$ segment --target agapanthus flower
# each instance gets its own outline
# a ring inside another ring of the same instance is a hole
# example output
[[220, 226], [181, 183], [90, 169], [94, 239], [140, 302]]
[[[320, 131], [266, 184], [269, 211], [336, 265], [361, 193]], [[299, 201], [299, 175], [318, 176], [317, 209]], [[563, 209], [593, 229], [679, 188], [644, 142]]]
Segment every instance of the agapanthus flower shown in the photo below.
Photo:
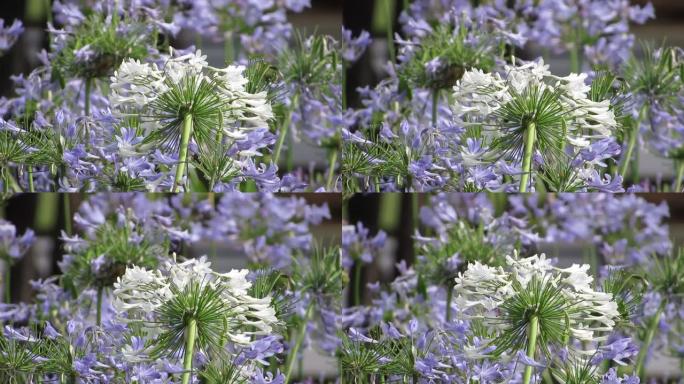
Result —
[[16, 18], [11, 25], [7, 27], [4, 26], [5, 22], [5, 19], [0, 19], [0, 56], [6, 51], [10, 49], [16, 42], [21, 34], [23, 33], [24, 29], [23, 25], [21, 21]]
[[352, 63], [356, 61], [363, 53], [367, 47], [371, 44], [372, 40], [369, 33], [367, 31], [363, 31], [355, 38], [352, 37], [352, 31], [344, 28], [342, 30], [342, 58], [346, 61]]
[[[217, 337], [218, 339], [209, 341], [213, 344], [230, 341], [240, 344], [248, 343], [252, 335], [269, 335], [278, 322], [269, 296], [258, 300], [247, 293], [252, 284], [246, 279], [249, 270], [233, 270], [227, 273], [217, 273], [210, 268], [211, 264], [204, 257], [199, 259], [190, 259], [184, 262], [168, 261], [162, 266], [162, 270], [149, 270], [134, 266], [127, 269], [114, 285], [114, 296], [113, 305], [124, 322], [138, 322], [146, 326], [152, 333], [173, 329], [180, 325], [171, 321], [182, 320], [186, 310], [198, 310], [192, 316], [201, 316], [197, 319], [198, 331], [201, 335], [203, 325], [201, 315], [212, 315], [210, 323], [205, 324], [207, 333], [204, 337]], [[195, 308], [182, 308], [180, 319], [168, 318], [168, 312], [181, 303], [176, 302], [180, 295], [184, 295], [197, 289], [215, 294], [215, 301], [210, 302], [213, 313], [201, 313], [208, 310], [208, 302], [203, 302], [202, 297], [197, 297], [198, 302], [188, 302], [189, 305], [199, 305]]]
[[[172, 190], [176, 190], [183, 181], [191, 142], [197, 145], [196, 151], [205, 152], [227, 140], [233, 143], [238, 140], [245, 139], [251, 130], [268, 128], [268, 123], [274, 116], [266, 90], [249, 92], [250, 81], [245, 75], [246, 68], [242, 66], [230, 66], [220, 69], [209, 66], [200, 51], [170, 58], [159, 68], [156, 63], [144, 63], [134, 60], [125, 61], [111, 79], [111, 103], [118, 117], [134, 116], [138, 118], [146, 134], [143, 145], [157, 144], [178, 152], [178, 164]], [[245, 150], [237, 153], [236, 157], [248, 158], [254, 155], [253, 151]], [[226, 174], [223, 165], [219, 172]]]
[[[193, 53], [169, 58], [161, 69], [156, 65], [133, 60], [125, 61], [111, 79], [112, 94], [111, 99], [113, 108], [122, 116], [132, 113], [140, 113], [143, 117], [160, 115], [169, 119], [174, 117], [159, 99], [172, 96], [174, 92], [179, 92], [178, 86], [183, 85], [182, 90], [190, 93], [189, 97], [203, 96], [217, 102], [215, 111], [224, 117], [224, 125], [217, 128], [229, 136], [242, 137], [244, 129], [267, 126], [268, 121], [274, 117], [265, 92], [253, 94], [245, 90], [249, 80], [244, 76], [245, 67], [232, 65], [222, 69], [209, 66], [204, 55], [199, 50]], [[204, 105], [187, 104], [183, 107], [190, 109], [185, 113], [192, 113], [193, 109]], [[238, 127], [234, 127], [235, 123], [243, 123]], [[199, 94], [201, 90], [209, 94]], [[201, 99], [196, 101], [208, 101]]]
[[369, 230], [363, 226], [360, 222], [353, 226], [351, 225], [343, 226], [342, 231], [342, 264], [343, 268], [350, 268], [355, 262], [372, 263], [382, 250], [385, 244], [387, 236], [384, 231], [380, 231], [374, 236], [370, 236]]
[[23, 235], [18, 236], [15, 225], [5, 220], [0, 219], [0, 257], [10, 263], [10, 264], [22, 258], [34, 242], [34, 231], [28, 228]]
[[541, 162], [551, 164], [566, 155], [566, 148], [574, 152], [589, 146], [595, 141], [611, 137], [618, 126], [609, 100], [595, 101], [589, 98], [591, 86], [586, 83], [587, 74], [573, 74], [563, 77], [553, 76], [541, 58], [536, 61], [505, 67], [503, 74], [488, 73], [478, 70], [466, 71], [462, 78], [454, 87], [454, 102], [452, 106], [455, 118], [466, 127], [483, 127], [483, 137], [490, 147], [490, 161], [502, 158], [515, 162], [522, 161], [522, 174], [520, 178], [520, 191], [526, 191], [534, 168], [532, 161], [535, 152], [541, 152]]
[[[501, 353], [508, 348], [519, 349], [530, 336], [527, 329], [532, 318], [537, 320], [538, 333], [545, 339], [543, 351], [555, 341], [559, 346], [568, 335], [584, 342], [606, 341], [619, 316], [618, 307], [611, 294], [594, 290], [591, 285], [594, 277], [588, 275], [589, 265], [573, 265], [568, 268], [555, 267], [543, 254], [526, 258], [506, 256], [506, 265], [502, 267], [492, 267], [476, 262], [469, 264], [466, 270], [457, 277], [455, 286], [456, 302], [466, 318], [481, 318], [496, 334], [493, 342]], [[580, 346], [571, 346], [572, 351], [583, 353], [586, 349]]]

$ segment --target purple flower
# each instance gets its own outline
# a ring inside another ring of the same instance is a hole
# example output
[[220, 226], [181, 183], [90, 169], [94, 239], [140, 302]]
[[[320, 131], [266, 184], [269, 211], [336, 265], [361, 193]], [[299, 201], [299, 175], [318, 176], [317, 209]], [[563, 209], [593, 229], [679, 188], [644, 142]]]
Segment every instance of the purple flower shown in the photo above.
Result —
[[613, 338], [612, 342], [609, 338], [608, 343], [599, 347], [597, 353], [592, 358], [591, 363], [597, 365], [606, 360], [611, 360], [621, 365], [626, 365], [627, 363], [623, 360], [638, 354], [639, 350], [638, 346], [632, 342], [631, 338], [627, 337], [628, 338]]
[[621, 378], [617, 376], [617, 372], [615, 368], [610, 368], [609, 370], [602, 378], [601, 384], [640, 384], [640, 379], [636, 376], [625, 375]]
[[27, 229], [24, 234], [18, 237], [17, 234], [16, 227], [11, 223], [5, 220], [0, 219], [0, 256], [11, 263], [22, 258], [34, 242], [34, 233], [31, 229]]
[[617, 193], [622, 193], [625, 191], [622, 185], [622, 175], [616, 175], [613, 177], [607, 174], [602, 178], [596, 170], [592, 170], [586, 184], [588, 188], [593, 189], [600, 192]]
[[0, 55], [11, 48], [16, 42], [21, 34], [23, 33], [24, 29], [22, 22], [16, 18], [13, 22], [9, 27], [4, 27], [5, 20], [0, 18]]
[[380, 254], [385, 245], [387, 234], [383, 231], [379, 231], [375, 236], [371, 237], [368, 229], [364, 227], [362, 223], [358, 222], [355, 226], [344, 226], [342, 232], [342, 264], [343, 268], [350, 268], [354, 262], [360, 261], [367, 264], [372, 263]]
[[350, 63], [352, 63], [359, 59], [367, 47], [371, 44], [372, 40], [369, 33], [367, 31], [363, 31], [355, 38], [352, 37], [352, 31], [348, 30], [343, 27], [342, 30], [342, 55], [343, 59]]

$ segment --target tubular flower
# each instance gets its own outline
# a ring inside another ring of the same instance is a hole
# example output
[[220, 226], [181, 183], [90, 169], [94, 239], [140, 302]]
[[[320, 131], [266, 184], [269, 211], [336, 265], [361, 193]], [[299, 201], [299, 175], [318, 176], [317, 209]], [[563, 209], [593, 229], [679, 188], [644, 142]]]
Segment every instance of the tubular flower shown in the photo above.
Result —
[[268, 127], [268, 122], [274, 116], [265, 91], [254, 93], [247, 92], [248, 79], [244, 75], [245, 67], [232, 65], [222, 69], [209, 66], [204, 55], [199, 50], [194, 53], [169, 58], [161, 68], [155, 63], [142, 63], [137, 60], [128, 60], [123, 63], [111, 78], [111, 100], [114, 111], [122, 117], [136, 112], [144, 119], [161, 118], [163, 122], [184, 117], [176, 115], [188, 113], [193, 114], [194, 119], [213, 120], [219, 127], [219, 132], [231, 137], [240, 138], [245, 137], [245, 131], [251, 128]]
[[[247, 294], [251, 284], [246, 278], [249, 270], [233, 270], [224, 274], [213, 272], [205, 257], [198, 259], [191, 259], [181, 263], [169, 260], [162, 268], [163, 272], [157, 270], [153, 271], [134, 266], [126, 269], [125, 273], [115, 284], [113, 305], [123, 321], [143, 323], [151, 331], [160, 326], [172, 328], [184, 324], [172, 324], [173, 316], [169, 316], [171, 309], [180, 309], [177, 320], [182, 323], [187, 312], [197, 317], [198, 329], [202, 330], [203, 315], [207, 315], [207, 329], [216, 324], [218, 330], [212, 334], [222, 339], [226, 339], [239, 344], [249, 344], [252, 335], [268, 335], [273, 331], [272, 327], [279, 322], [275, 315], [275, 310], [271, 305], [271, 297], [256, 298]], [[184, 305], [178, 305], [179, 297], [187, 294], [192, 300], [179, 301]], [[198, 291], [200, 295], [190, 295]]]
[[[567, 344], [569, 335], [581, 341], [591, 343], [606, 340], [619, 316], [618, 306], [610, 293], [595, 291], [592, 287], [593, 277], [588, 274], [589, 265], [580, 265], [574, 264], [568, 268], [557, 268], [542, 254], [526, 258], [521, 258], [506, 256], [506, 267], [491, 267], [477, 262], [469, 264], [467, 269], [455, 279], [456, 304], [463, 310], [463, 316], [475, 319], [481, 319], [494, 330], [500, 340], [493, 342], [498, 345], [517, 346], [517, 340], [509, 340], [503, 343], [508, 334], [517, 329], [534, 316], [538, 318], [540, 335], [551, 341], [556, 341], [560, 344]], [[577, 350], [581, 354], [595, 352]]]
[[[562, 120], [567, 130], [567, 142], [578, 147], [587, 147], [590, 143], [590, 139], [601, 139], [610, 137], [617, 124], [609, 100], [593, 101], [587, 96], [592, 87], [586, 84], [587, 73], [572, 73], [565, 77], [553, 76], [542, 60], [535, 61], [513, 66], [505, 65], [504, 76], [498, 73], [486, 73], [477, 69], [467, 71], [454, 87], [454, 104], [452, 109], [457, 119], [466, 124], [481, 124], [487, 127], [504, 127], [507, 123], [504, 118], [508, 116], [506, 106], [516, 102], [533, 89], [539, 93], [548, 92], [557, 94], [558, 98], [555, 105], [543, 112], [550, 113]], [[495, 131], [491, 134], [495, 137], [503, 132]], [[587, 129], [593, 131], [592, 135], [585, 134]], [[540, 116], [528, 116], [528, 118], [537, 118]], [[526, 116], [518, 116], [522, 121]]]

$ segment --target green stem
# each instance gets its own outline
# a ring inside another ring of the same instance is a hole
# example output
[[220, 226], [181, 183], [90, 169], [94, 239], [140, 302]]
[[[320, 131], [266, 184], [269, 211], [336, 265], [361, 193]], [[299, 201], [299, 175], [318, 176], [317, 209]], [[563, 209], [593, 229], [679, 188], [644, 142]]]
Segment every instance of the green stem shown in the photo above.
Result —
[[342, 62], [342, 69], [341, 76], [342, 76], [341, 80], [342, 96], [341, 95], [342, 101], [341, 99], [342, 105], [342, 109], [346, 111], [347, 105], [347, 78], [346, 71], [347, 69], [345, 64], [343, 60]]
[[277, 167], [279, 160], [283, 145], [287, 136], [288, 136], [289, 126], [291, 124], [292, 112], [296, 106], [298, 102], [298, 93], [295, 93], [292, 99], [292, 102], [286, 113], [283, 123], [280, 129], [278, 140], [274, 149], [273, 162]]
[[35, 192], [35, 189], [33, 175], [33, 170], [32, 166], [29, 165], [28, 168], [28, 176], [29, 192], [31, 193]]
[[11, 265], [9, 261], [5, 261], [5, 274], [4, 278], [5, 282], [5, 303], [10, 304], [11, 302]]
[[182, 131], [179, 152], [178, 165], [176, 171], [174, 182], [172, 187], [171, 192], [178, 192], [178, 188], [182, 181], [183, 175], [184, 175], [187, 162], [187, 157], [190, 138], [192, 131], [193, 127], [192, 114], [187, 113], [184, 118]]
[[85, 103], [84, 112], [87, 117], [90, 113], [91, 101], [91, 97], [90, 97], [92, 89], [92, 78], [86, 78], [85, 83]]
[[522, 175], [521, 175], [519, 191], [522, 192], [527, 192], [530, 177], [532, 170], [532, 161], [536, 136], [536, 128], [535, 123], [529, 123], [526, 130], [525, 134], [524, 143], [524, 155], [522, 165]]
[[453, 287], [450, 283], [447, 287], [446, 306], [446, 323], [450, 322], [451, 318], [451, 305], [453, 294]]
[[231, 32], [231, 35], [225, 37], [224, 46], [224, 57], [227, 64], [233, 62], [234, 60], [233, 37]]
[[[538, 330], [538, 319], [536, 315], [533, 315], [530, 319], [528, 334], [528, 340], [527, 355], [530, 359], [534, 359], [536, 348], [536, 342]], [[533, 371], [533, 367], [528, 364], [525, 368], [523, 378], [523, 384], [529, 384], [532, 376]]]
[[329, 161], [329, 167], [330, 165], [326, 186], [326, 190], [330, 192], [333, 192], [333, 182], [334, 178], [335, 170], [338, 154], [338, 153], [337, 149], [332, 149], [330, 154]]
[[573, 33], [573, 46], [570, 52], [571, 72], [576, 73], [580, 73], [582, 65], [582, 59], [580, 37], [579, 35], [580, 31], [576, 28]]
[[675, 162], [676, 166], [676, 178], [675, 183], [674, 192], [681, 192], [682, 186], [682, 179], [684, 176], [684, 161], [679, 160]]
[[631, 159], [636, 143], [637, 137], [636, 127], [638, 127], [638, 123], [634, 128], [630, 134], [627, 150], [624, 158], [622, 163], [620, 167], [620, 174], [624, 181]]
[[185, 349], [184, 354], [184, 371], [182, 377], [182, 384], [188, 384], [191, 382], [192, 374], [192, 368], [193, 356], [197, 327], [196, 319], [191, 318], [187, 326], [185, 335], [186, 341]]
[[362, 262], [359, 258], [354, 265], [354, 305], [357, 306], [361, 304], [361, 292]]
[[116, 30], [118, 23], [119, 19], [118, 8], [119, 1], [118, 0], [114, 0], [112, 18], [112, 24], [115, 30]]
[[649, 325], [647, 330], [646, 337], [640, 349], [637, 359], [635, 367], [635, 373], [641, 378], [641, 382], [645, 382], [645, 364], [647, 355], [656, 332], [660, 321], [661, 316], [664, 310], [665, 302], [663, 301], [654, 315]]
[[385, 0], [386, 9], [386, 13], [388, 17], [387, 25], [386, 27], [387, 39], [388, 51], [390, 60], [393, 66], [396, 62], [396, 56], [393, 38], [393, 25], [394, 19], [393, 14], [394, 16], [392, 4], [393, 0]]
[[419, 202], [420, 195], [417, 193], [411, 193], [411, 203], [413, 227], [413, 232], [419, 231], [420, 221], [420, 200]]
[[435, 127], [437, 126], [437, 117], [438, 107], [439, 95], [439, 91], [438, 89], [434, 89], [432, 95], [432, 113], [431, 118], [432, 126]]
[[[645, 116], [648, 111], [649, 104], [644, 103], [639, 113], [637, 120], [632, 123], [630, 132], [629, 133], [629, 139], [627, 151], [624, 158], [623, 157], [623, 162], [620, 166], [620, 174], [624, 180], [631, 161], [632, 155], [634, 151], [636, 144], [638, 136], [639, 131], [639, 127]], [[638, 180], [634, 180], [635, 182]]]
[[70, 193], [62, 193], [63, 205], [64, 225], [64, 229], [67, 235], [71, 235], [72, 233], [71, 213], [70, 202]]
[[98, 285], [97, 296], [97, 301], [96, 324], [97, 326], [101, 326], [102, 314], [102, 302], [104, 287], [100, 285], [99, 287]]
[[570, 49], [570, 69], [572, 73], [578, 73], [579, 71], [579, 59], [578, 50], [576, 42], [575, 43], [572, 49]]
[[289, 355], [289, 360], [286, 368], [285, 377], [285, 383], [287, 384], [290, 382], [290, 378], [294, 365], [294, 363], [297, 359], [297, 355], [303, 341], [306, 330], [307, 325], [313, 309], [313, 302], [309, 302], [305, 315], [299, 330], [295, 344], [292, 349]]
[[[87, 78], [85, 81], [85, 100], [84, 113], [87, 118], [90, 114], [91, 104], [92, 78]], [[90, 130], [89, 125], [86, 120], [85, 127], [85, 138], [86, 148], [88, 148], [90, 144]]]

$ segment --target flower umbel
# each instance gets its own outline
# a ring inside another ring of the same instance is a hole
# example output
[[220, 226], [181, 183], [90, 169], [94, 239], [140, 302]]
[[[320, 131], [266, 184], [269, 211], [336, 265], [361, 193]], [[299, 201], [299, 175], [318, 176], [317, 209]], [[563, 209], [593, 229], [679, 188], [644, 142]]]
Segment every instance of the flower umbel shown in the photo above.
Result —
[[506, 267], [491, 267], [475, 262], [456, 278], [456, 302], [464, 311], [463, 316], [481, 320], [495, 332], [493, 343], [497, 354], [523, 349], [530, 337], [528, 329], [531, 321], [536, 321], [540, 348], [545, 355], [549, 355], [548, 347], [554, 344], [558, 346], [567, 345], [570, 350], [579, 354], [592, 352], [568, 344], [571, 337], [581, 341], [590, 342], [605, 340], [619, 316], [618, 307], [611, 294], [592, 290], [591, 285], [593, 278], [587, 274], [590, 265], [573, 265], [568, 268], [556, 268], [543, 254], [521, 259], [507, 256]]
[[[210, 268], [211, 264], [204, 257], [199, 259], [190, 259], [184, 262], [167, 261], [162, 268], [164, 273], [158, 270], [152, 271], [138, 267], [127, 268], [126, 272], [114, 285], [114, 305], [121, 316], [130, 322], [138, 322], [151, 327], [150, 331], [159, 326], [167, 332], [187, 321], [187, 317], [195, 317], [198, 322], [200, 345], [206, 340], [206, 346], [213, 345], [218, 346], [218, 340], [248, 343], [251, 335], [269, 334], [272, 330], [272, 326], [278, 322], [269, 296], [259, 299], [252, 297], [247, 293], [252, 284], [245, 278], [249, 270], [234, 270], [223, 274], [215, 272]], [[217, 339], [201, 338], [204, 315], [211, 315], [209, 325], [220, 327]]]

